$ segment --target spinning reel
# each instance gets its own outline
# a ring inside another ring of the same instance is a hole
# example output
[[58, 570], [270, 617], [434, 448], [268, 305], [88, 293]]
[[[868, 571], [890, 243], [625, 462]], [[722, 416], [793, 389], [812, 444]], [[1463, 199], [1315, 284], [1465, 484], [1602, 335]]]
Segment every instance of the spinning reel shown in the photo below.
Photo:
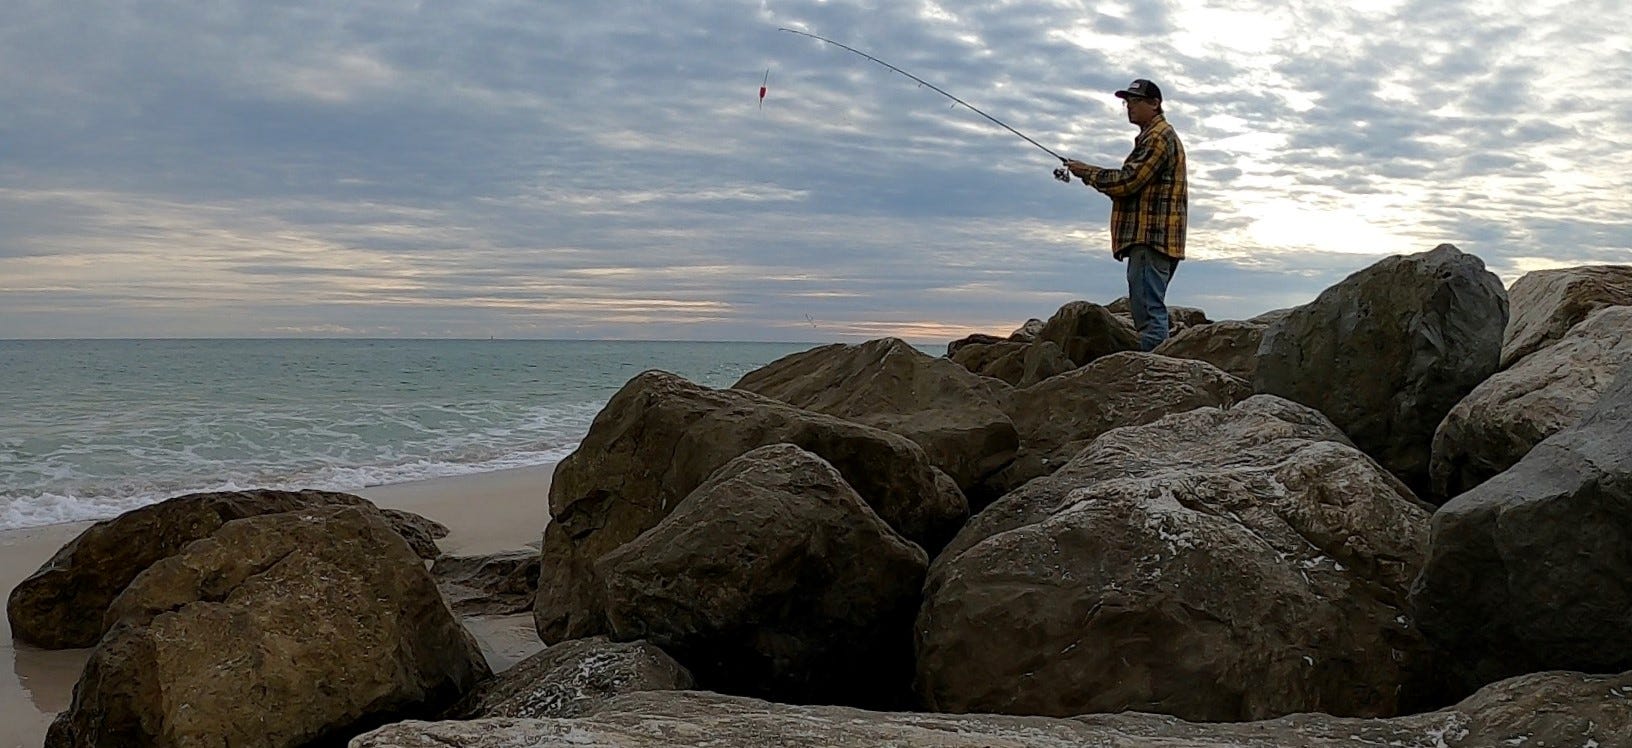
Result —
[[1054, 178], [1063, 183], [1070, 183], [1072, 178], [1071, 172], [1065, 167], [1055, 168], [1053, 172]]

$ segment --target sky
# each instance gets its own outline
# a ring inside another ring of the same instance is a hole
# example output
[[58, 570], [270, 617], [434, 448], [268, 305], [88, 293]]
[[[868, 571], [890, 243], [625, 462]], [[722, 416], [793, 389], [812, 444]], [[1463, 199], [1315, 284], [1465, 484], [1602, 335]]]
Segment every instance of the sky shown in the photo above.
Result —
[[1108, 199], [1084, 186], [1053, 181], [1053, 157], [941, 96], [863, 58], [777, 28], [797, 28], [862, 49], [947, 90], [1064, 156], [1117, 166], [1137, 133], [1111, 93], [1139, 76], [1157, 81], [1187, 152], [1191, 193], [1188, 259], [1180, 265], [1167, 301], [1231, 320], [1310, 301], [1324, 288], [1388, 255], [1426, 251], [1445, 241], [1479, 257], [1508, 284], [1530, 270], [1632, 261], [1632, 14], [1623, 1], [1019, 0], [996, 2], [817, 0], [463, 0], [456, 2], [354, 0], [0, 0], [0, 338], [163, 337], [402, 337], [840, 341], [892, 336], [933, 343], [977, 332], [1003, 334], [1076, 298], [1105, 304], [1125, 294], [1124, 267], [1109, 256]]

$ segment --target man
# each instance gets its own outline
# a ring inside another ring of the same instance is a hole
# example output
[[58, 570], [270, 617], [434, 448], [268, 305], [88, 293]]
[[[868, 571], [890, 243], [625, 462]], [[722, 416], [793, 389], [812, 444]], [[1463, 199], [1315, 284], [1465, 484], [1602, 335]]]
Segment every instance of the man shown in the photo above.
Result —
[[1178, 262], [1184, 258], [1187, 211], [1186, 159], [1182, 143], [1163, 115], [1163, 96], [1158, 86], [1147, 79], [1138, 79], [1114, 94], [1123, 101], [1129, 121], [1141, 128], [1132, 151], [1120, 168], [1102, 168], [1067, 159], [1065, 166], [1085, 183], [1113, 199], [1110, 223], [1113, 256], [1126, 261], [1130, 306], [1142, 350], [1150, 351], [1168, 337], [1169, 317], [1164, 297]]

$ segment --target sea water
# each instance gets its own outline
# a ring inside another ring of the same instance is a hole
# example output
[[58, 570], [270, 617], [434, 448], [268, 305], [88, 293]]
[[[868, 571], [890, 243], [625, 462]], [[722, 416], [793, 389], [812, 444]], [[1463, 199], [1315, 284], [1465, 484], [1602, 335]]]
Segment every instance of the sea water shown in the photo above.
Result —
[[0, 341], [0, 530], [108, 517], [182, 493], [259, 488], [354, 490], [368, 486], [553, 463], [573, 451], [611, 395], [635, 374], [659, 368], [711, 387], [728, 387], [745, 373], [810, 344], [587, 341], [324, 340], [108, 340]]

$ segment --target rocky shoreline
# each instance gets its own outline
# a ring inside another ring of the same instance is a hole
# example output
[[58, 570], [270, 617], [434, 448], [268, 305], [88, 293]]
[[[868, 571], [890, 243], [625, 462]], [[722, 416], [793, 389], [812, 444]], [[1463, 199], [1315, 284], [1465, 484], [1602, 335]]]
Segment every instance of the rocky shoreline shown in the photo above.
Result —
[[[1507, 289], [1474, 257], [1445, 244], [1427, 253], [1383, 259], [1301, 306], [1242, 321], [1211, 322], [1199, 309], [1175, 314], [1176, 335], [1152, 354], [1138, 353], [1123, 308], [1076, 301], [1003, 337], [971, 335], [935, 358], [891, 338], [795, 353], [716, 391], [659, 371], [633, 377], [598, 416], [578, 450], [555, 469], [540, 551], [439, 559], [435, 523], [342, 494], [257, 492], [181, 497], [93, 526], [11, 593], [7, 614], [19, 642], [94, 649], [72, 698], [46, 737], [46, 746], [687, 746], [1381, 746], [1632, 745], [1632, 365], [1632, 265], [1534, 272]], [[451, 609], [531, 613], [546, 650], [494, 676]]]

